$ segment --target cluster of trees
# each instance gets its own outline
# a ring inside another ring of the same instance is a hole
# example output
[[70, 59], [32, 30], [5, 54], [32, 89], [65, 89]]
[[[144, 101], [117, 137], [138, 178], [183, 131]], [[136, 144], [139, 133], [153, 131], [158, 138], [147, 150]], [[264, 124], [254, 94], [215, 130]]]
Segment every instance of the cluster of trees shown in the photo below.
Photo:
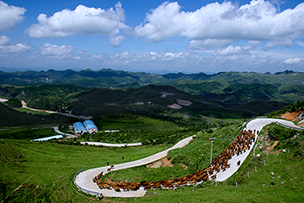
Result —
[[284, 108], [277, 111], [274, 111], [266, 115], [269, 117], [279, 116], [280, 115], [286, 112], [291, 112], [304, 111], [304, 100], [302, 101], [298, 101], [295, 103], [290, 103], [289, 105], [282, 107]]
[[295, 103], [292, 103], [287, 106], [285, 106], [283, 110], [285, 111], [283, 112], [288, 112], [303, 111], [304, 109], [304, 99], [303, 101], [299, 101], [294, 104]]

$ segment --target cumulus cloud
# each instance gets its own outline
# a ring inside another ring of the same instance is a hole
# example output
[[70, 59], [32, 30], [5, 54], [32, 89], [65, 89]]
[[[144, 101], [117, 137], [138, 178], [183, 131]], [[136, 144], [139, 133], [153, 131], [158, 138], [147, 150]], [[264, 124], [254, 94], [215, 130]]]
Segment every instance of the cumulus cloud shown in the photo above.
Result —
[[9, 29], [12, 28], [16, 24], [22, 21], [24, 17], [23, 16], [26, 11], [26, 9], [14, 6], [11, 6], [7, 4], [2, 1], [0, 1], [0, 31], [4, 31]]
[[0, 46], [0, 50], [3, 52], [12, 53], [17, 53], [29, 51], [31, 47], [28, 45], [24, 43], [19, 43], [15, 45]]
[[141, 24], [134, 29], [135, 33], [140, 36], [146, 36], [147, 39], [150, 39], [157, 42], [160, 41], [164, 40], [166, 38], [172, 37], [177, 35], [183, 30], [184, 24], [181, 18], [180, 7], [177, 2], [171, 2], [173, 3], [165, 2], [157, 8], [153, 10], [152, 9], [152, 14], [147, 14], [146, 19], [147, 23], [145, 25]]
[[19, 43], [15, 45], [13, 45], [10, 43], [10, 39], [6, 36], [2, 35], [4, 36], [0, 36], [0, 51], [6, 53], [17, 53], [29, 51], [31, 47], [28, 45], [24, 43]]
[[121, 45], [121, 42], [126, 38], [120, 35], [115, 36], [111, 35], [110, 38], [110, 43], [113, 47], [117, 47]]
[[75, 49], [73, 46], [68, 46], [64, 45], [60, 46], [54, 45], [47, 43], [40, 47], [41, 53], [41, 55], [44, 55], [54, 57], [65, 57], [70, 56]]
[[8, 45], [10, 41], [10, 39], [6, 36], [2, 35], [4, 36], [0, 36], [0, 46]]
[[283, 63], [288, 64], [299, 64], [304, 58], [289, 58], [285, 60], [284, 59]]
[[278, 58], [275, 58], [270, 55], [261, 55], [257, 53], [256, 55], [249, 54], [242, 48], [244, 47], [231, 47], [226, 50], [222, 50], [221, 55], [216, 55], [206, 56], [192, 51], [180, 52], [167, 52], [163, 51], [153, 52], [127, 52], [117, 53], [114, 55], [96, 55], [84, 57], [82, 59], [83, 64], [90, 64], [90, 67], [94, 67], [92, 64], [96, 64], [95, 66], [97, 69], [101, 66], [106, 67], [113, 67], [111, 68], [130, 70], [131, 67], [133, 71], [155, 72], [162, 73], [166, 71], [175, 72], [205, 72], [234, 71], [246, 71], [250, 70], [260, 72], [265, 72], [265, 70], [272, 71], [276, 71], [281, 64], [282, 67], [282, 57]]
[[115, 5], [115, 9], [111, 8], [106, 10], [99, 8], [90, 8], [83, 5], [77, 6], [75, 10], [65, 9], [59, 12], [54, 13], [52, 17], [48, 17], [43, 13], [38, 16], [38, 24], [35, 24], [29, 27], [27, 31], [30, 36], [36, 38], [51, 38], [66, 37], [72, 35], [81, 35], [102, 34], [109, 35], [110, 39], [110, 43], [114, 46], [119, 46], [121, 42], [124, 38], [120, 34], [120, 30], [129, 28], [123, 23], [125, 20], [125, 15], [120, 2]]
[[234, 55], [245, 54], [248, 49], [250, 49], [250, 47], [246, 46], [242, 47], [238, 46], [234, 47], [231, 45], [229, 46], [225, 49], [219, 50], [216, 52], [216, 55], [220, 55], [224, 56], [229, 55]]
[[162, 65], [167, 64], [167, 65], [172, 67], [177, 66], [182, 66], [191, 64], [192, 62], [196, 62], [200, 61], [203, 57], [196, 54], [192, 52], [179, 52], [177, 53], [160, 51], [156, 52], [135, 52], [131, 51], [133, 52], [127, 52], [117, 53], [114, 55], [94, 55], [86, 58], [89, 60], [100, 60], [109, 65], [124, 65], [131, 64], [137, 66], [142, 66], [149, 65], [152, 67], [156, 67], [160, 65], [159, 63], [164, 64]]
[[190, 44], [189, 44], [188, 48], [193, 49], [214, 49], [223, 47], [228, 45], [233, 41], [229, 39], [220, 40], [222, 39], [207, 39], [205, 40], [191, 40]]
[[[281, 12], [273, 4], [268, 1], [260, 0], [253, 0], [249, 3], [239, 7], [233, 4], [229, 1], [224, 1], [222, 4], [218, 3], [211, 3], [193, 12], [187, 12], [181, 11], [181, 8], [176, 1], [171, 3], [166, 2], [161, 5], [146, 15], [145, 23], [142, 23], [134, 29], [135, 35], [146, 37], [146, 39], [158, 42], [171, 37], [178, 36], [185, 36], [192, 40], [246, 40], [265, 41], [269, 40], [278, 41], [283, 41], [296, 39], [304, 34], [304, 3], [300, 4], [293, 9], [288, 9]], [[192, 41], [192, 46], [199, 41]], [[206, 41], [200, 41], [203, 46]]]
[[280, 45], [287, 47], [289, 47], [293, 46], [293, 44], [292, 40], [284, 40], [280, 41], [278, 40], [273, 40], [275, 41], [271, 41], [264, 45], [263, 48], [266, 49], [267, 49]]

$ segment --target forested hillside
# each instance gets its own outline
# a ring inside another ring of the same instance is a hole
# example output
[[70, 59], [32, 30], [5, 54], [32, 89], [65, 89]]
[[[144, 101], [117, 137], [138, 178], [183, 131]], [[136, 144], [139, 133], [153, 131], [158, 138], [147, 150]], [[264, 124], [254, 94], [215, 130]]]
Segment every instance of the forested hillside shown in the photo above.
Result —
[[0, 104], [0, 127], [22, 126], [29, 125], [53, 124], [56, 123], [56, 124], [61, 123], [67, 123], [75, 121], [75, 119], [70, 118], [59, 115], [54, 114], [48, 115], [35, 115], [17, 111], [8, 107], [1, 103]]
[[[81, 71], [66, 70], [62, 71], [49, 70], [37, 72], [33, 71], [8, 73], [0, 71], [0, 97], [8, 99], [7, 106], [16, 108], [20, 107], [20, 103], [23, 99], [28, 107], [74, 114], [98, 117], [107, 114], [126, 113], [147, 115], [165, 119], [182, 120], [188, 118], [188, 123], [196, 123], [203, 116], [214, 118], [246, 118], [271, 112], [282, 108], [288, 104], [304, 100], [304, 73], [289, 71], [280, 72], [273, 74], [268, 73], [224, 72], [210, 75], [202, 73], [193, 74], [173, 73], [162, 75], [143, 73], [137, 73], [104, 69], [97, 71], [88, 69]], [[196, 121], [190, 122], [191, 118]]]

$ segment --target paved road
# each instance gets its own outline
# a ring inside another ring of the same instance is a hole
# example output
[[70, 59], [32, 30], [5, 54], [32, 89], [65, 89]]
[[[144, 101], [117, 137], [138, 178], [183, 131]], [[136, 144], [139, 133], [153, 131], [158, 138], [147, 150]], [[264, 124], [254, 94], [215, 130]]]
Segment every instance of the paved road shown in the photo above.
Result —
[[93, 142], [79, 142], [82, 144], [94, 145], [98, 146], [113, 147], [124, 147], [128, 146], [126, 147], [135, 146], [140, 146], [143, 144], [139, 142], [140, 143], [130, 143], [114, 144], [109, 143]]
[[[140, 146], [143, 144], [141, 143], [130, 143], [114, 144], [109, 143], [93, 142], [79, 142], [84, 145], [84, 144], [100, 146], [111, 147], [122, 147], [129, 146], [127, 147], [134, 146]], [[59, 127], [53, 127], [54, 131], [59, 134], [66, 136], [68, 138], [73, 138], [78, 137], [77, 135], [66, 133], [61, 132], [58, 128]]]
[[71, 117], [84, 120], [92, 119], [93, 118], [92, 116], [76, 115], [71, 114], [67, 113], [62, 113], [54, 111], [46, 110], [37, 109], [31, 108], [26, 106], [26, 104], [22, 99], [21, 104], [22, 104], [22, 108], [24, 108], [34, 111], [43, 112], [53, 114], [59, 114], [67, 117]]
[[[142, 188], [136, 191], [121, 192], [117, 192], [114, 190], [101, 189], [91, 180], [102, 171], [105, 175], [107, 172], [108, 166], [101, 167], [92, 169], [83, 172], [77, 175], [75, 179], [75, 184], [85, 192], [94, 195], [101, 193], [106, 197], [141, 197], [145, 195], [145, 190]], [[147, 164], [158, 160], [162, 158], [167, 156], [168, 151], [176, 148], [180, 148], [184, 146], [190, 142], [193, 137], [189, 137], [181, 141], [171, 148], [164, 151], [143, 159], [131, 162], [115, 165], [112, 170], [118, 170]], [[225, 181], [235, 173], [239, 168], [245, 160], [254, 146], [255, 142], [251, 145], [250, 149], [238, 156], [236, 155], [231, 158], [228, 162], [230, 164], [230, 168], [225, 171], [220, 171], [217, 175], [216, 181]], [[244, 130], [261, 131], [264, 126], [269, 124], [273, 122], [277, 122], [284, 125], [299, 128], [295, 125], [292, 122], [280, 119], [259, 118], [251, 121], [247, 124]], [[241, 161], [241, 165], [237, 166], [237, 161]], [[258, 136], [256, 132], [255, 136], [257, 141]]]
[[[104, 174], [108, 173], [107, 168], [108, 170], [109, 166], [105, 166], [103, 167], [96, 168], [88, 170], [87, 170], [77, 175], [75, 179], [75, 184], [85, 192], [95, 195], [97, 193], [101, 193], [106, 197], [141, 197], [145, 195], [146, 191], [142, 188], [136, 191], [116, 192], [115, 190], [101, 189], [91, 180], [102, 171], [103, 171], [103, 175]], [[178, 148], [184, 147], [186, 145], [193, 139], [193, 136], [192, 136], [182, 140], [172, 147], [164, 151], [160, 152], [156, 154], [139, 160], [120, 164], [115, 165], [112, 171], [129, 168], [138, 166], [145, 165], [158, 160], [167, 156], [168, 151]]]
[[54, 131], [59, 134], [66, 136], [68, 138], [73, 138], [78, 137], [76, 135], [72, 134], [64, 133], [60, 131], [59, 131], [58, 127], [53, 127]]
[[[230, 168], [229, 168], [224, 171], [220, 171], [217, 175], [216, 181], [224, 181], [228, 179], [230, 177], [236, 172], [245, 160], [253, 148], [255, 143], [255, 142], [251, 145], [250, 149], [238, 156], [236, 155], [231, 158], [228, 162], [229, 165], [230, 163]], [[292, 122], [280, 119], [262, 118], [258, 118], [260, 119], [255, 119], [249, 122], [244, 129], [244, 130], [261, 131], [263, 127], [273, 122], [276, 122], [285, 126], [288, 126], [294, 128], [300, 128], [297, 126]], [[241, 165], [237, 167], [237, 163], [240, 159]], [[256, 141], [257, 139], [258, 134], [255, 134]]]
[[6, 99], [0, 98], [0, 102], [2, 103], [8, 101], [8, 99]]

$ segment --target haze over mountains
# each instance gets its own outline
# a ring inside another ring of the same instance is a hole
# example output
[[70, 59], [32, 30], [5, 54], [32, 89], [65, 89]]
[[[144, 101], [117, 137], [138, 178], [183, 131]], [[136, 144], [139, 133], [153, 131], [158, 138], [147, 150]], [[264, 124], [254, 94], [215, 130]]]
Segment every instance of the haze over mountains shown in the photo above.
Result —
[[95, 87], [120, 86], [129, 86], [164, 83], [162, 84], [187, 80], [187, 82], [194, 80], [195, 81], [222, 79], [230, 83], [241, 83], [248, 84], [252, 83], [271, 84], [304, 84], [303, 72], [296, 72], [289, 70], [281, 72], [277, 72], [273, 74], [268, 73], [244, 72], [221, 72], [214, 74], [196, 73], [198, 74], [170, 73], [162, 75], [139, 72], [116, 71], [111, 69], [102, 69], [98, 71], [94, 71], [90, 69], [80, 71], [76, 71], [69, 69], [63, 71], [51, 70], [46, 71], [27, 71], [23, 72], [19, 71], [15, 72], [8, 72], [0, 71], [0, 84], [22, 85], [31, 84], [73, 84], [78, 86]]

